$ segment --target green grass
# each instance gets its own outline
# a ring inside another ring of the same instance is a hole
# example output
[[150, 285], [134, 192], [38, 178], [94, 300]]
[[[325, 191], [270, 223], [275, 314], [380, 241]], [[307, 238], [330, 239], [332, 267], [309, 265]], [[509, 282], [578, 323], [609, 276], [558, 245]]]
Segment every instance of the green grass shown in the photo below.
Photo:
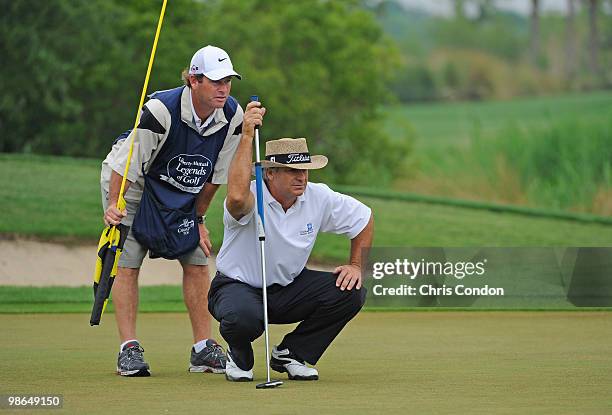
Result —
[[[496, 176], [494, 163], [486, 164], [485, 160], [490, 160], [497, 151], [505, 161], [506, 165], [518, 174], [520, 184], [526, 191], [530, 199], [539, 204], [560, 209], [577, 206], [589, 206], [600, 191], [603, 196], [605, 191], [612, 192], [612, 106], [606, 120], [590, 121], [574, 119], [558, 122], [548, 128], [536, 130], [506, 130], [499, 135], [493, 143], [482, 142], [473, 146], [476, 157], [480, 157], [482, 165], [489, 170], [491, 176]], [[597, 209], [593, 206], [591, 212]]]
[[[90, 313], [93, 302], [93, 290], [91, 286], [73, 287], [32, 287], [0, 286], [0, 313]], [[143, 312], [185, 312], [186, 308], [183, 302], [182, 287], [178, 285], [163, 285], [159, 286], [144, 286], [139, 288], [139, 297], [140, 301], [139, 310]], [[111, 314], [114, 310], [111, 301], [106, 311]], [[105, 315], [104, 320], [114, 318]]]
[[519, 99], [510, 101], [435, 104], [399, 106], [387, 109], [387, 130], [398, 140], [415, 137], [414, 152], [406, 158], [406, 169], [397, 176], [394, 185], [395, 189], [440, 196], [445, 196], [592, 213], [603, 215], [612, 214], [612, 92], [605, 92]]
[[[373, 208], [376, 223], [375, 244], [381, 246], [608, 246], [612, 240], [612, 226], [561, 219], [531, 217], [514, 213], [501, 213], [464, 207], [364, 197], [360, 199]], [[93, 241], [97, 239], [102, 228], [102, 214], [99, 187], [99, 162], [91, 160], [0, 154], [0, 174], [7, 178], [0, 189], [0, 233], [36, 236], [41, 238], [59, 240], [81, 239]], [[313, 254], [314, 258], [325, 261], [344, 261], [348, 257], [349, 241], [340, 236], [321, 234]], [[221, 188], [210, 209], [207, 222], [216, 248], [220, 247], [223, 234], [221, 212], [221, 204], [226, 189]], [[375, 187], [374, 182], [363, 184]]]
[[[73, 287], [32, 287], [0, 286], [0, 313], [90, 313], [93, 302], [93, 290], [91, 286]], [[138, 309], [142, 312], [185, 312], [186, 308], [183, 302], [182, 289], [181, 285], [163, 285], [161, 286], [144, 286], [139, 288], [140, 304]], [[111, 301], [106, 311], [111, 314], [114, 309]], [[114, 317], [105, 317], [106, 322]]]
[[0, 173], [4, 179], [0, 188], [0, 194], [2, 213], [0, 217], [0, 232], [25, 234], [51, 238], [68, 236], [90, 238], [101, 231], [102, 217], [101, 198], [99, 189], [100, 161], [85, 159], [74, 159], [61, 157], [0, 154]]
[[578, 117], [586, 123], [607, 118], [612, 107], [612, 92], [605, 91], [585, 94], [574, 94], [545, 97], [525, 98], [502, 101], [420, 104], [400, 105], [386, 109], [385, 113], [387, 118], [386, 129], [392, 137], [402, 138], [401, 132], [408, 126], [415, 130], [418, 139], [416, 143], [417, 149], [427, 151], [439, 149], [445, 151], [453, 147], [467, 146], [470, 142], [470, 137], [477, 133], [486, 136], [490, 136], [510, 126], [523, 127], [544, 127], [559, 120]]
[[[445, 246], [450, 247], [489, 246], [610, 246], [612, 239], [612, 225], [582, 223], [566, 220], [533, 217], [510, 213], [499, 213], [481, 210], [423, 203], [412, 203], [366, 198], [360, 198], [373, 209], [375, 220], [375, 246]], [[347, 258], [349, 245], [346, 240], [327, 234], [322, 234], [318, 237], [316, 254], [332, 258]]]
[[[361, 313], [337, 338], [317, 365], [321, 379], [316, 382], [286, 382], [281, 388], [266, 391], [256, 390], [254, 383], [265, 378], [264, 353], [261, 337], [253, 344], [256, 355], [255, 382], [236, 384], [227, 382], [221, 375], [191, 374], [186, 371], [191, 332], [186, 314], [142, 314], [139, 318], [139, 337], [143, 343], [153, 374], [150, 378], [128, 379], [114, 375], [118, 342], [114, 323], [110, 320], [95, 328], [88, 327], [87, 315], [0, 315], [2, 359], [0, 381], [4, 394], [62, 394], [65, 398], [62, 413], [78, 414], [139, 413], [193, 413], [203, 411], [215, 413], [268, 414], [292, 413], [345, 414], [413, 413], [418, 414], [552, 414], [565, 413], [598, 414], [612, 412], [609, 386], [612, 382], [612, 359], [610, 352], [612, 315], [608, 313], [449, 313]], [[290, 327], [271, 326], [271, 343], [277, 344]], [[286, 381], [285, 374], [277, 376]]]
[[[31, 235], [47, 239], [65, 239], [78, 238], [92, 240], [97, 240], [103, 227], [100, 185], [100, 172], [101, 160], [81, 159], [47, 156], [7, 154], [0, 154], [0, 174], [7, 178], [0, 189], [0, 207], [3, 213], [0, 217], [0, 233], [11, 233], [23, 235]], [[216, 243], [220, 243], [222, 235], [221, 202], [226, 189], [222, 189], [214, 204], [209, 211], [209, 227], [215, 238]]]
[[[577, 307], [569, 302], [560, 288], [550, 287], [534, 279], [530, 286], [522, 282], [524, 290], [531, 289], [532, 295], [523, 298], [515, 297], [499, 299], [483, 299], [472, 306], [451, 306], [435, 307], [417, 306], [414, 301], [402, 303], [403, 298], [394, 303], [386, 302], [384, 306], [380, 306], [380, 299], [373, 296], [370, 287], [365, 311], [425, 311], [448, 310], [479, 311], [503, 310], [507, 311], [532, 310], [603, 311], [612, 312], [612, 307]], [[0, 314], [49, 313], [91, 313], [93, 301], [93, 290], [90, 286], [74, 287], [64, 287], [58, 286], [50, 287], [4, 286], [0, 285]], [[139, 290], [139, 311], [147, 313], [187, 312], [183, 301], [182, 288], [178, 285], [159, 285], [157, 286], [142, 286]], [[114, 319], [110, 314], [114, 312], [112, 301], [110, 301], [102, 321], [108, 321]], [[365, 284], [371, 287], [372, 281], [368, 280]]]
[[483, 210], [494, 212], [518, 214], [524, 216], [539, 217], [551, 219], [557, 219], [587, 223], [612, 224], [612, 217], [580, 213], [568, 212], [557, 210], [533, 208], [520, 206], [499, 204], [495, 203], [426, 195], [382, 189], [341, 185], [343, 186], [334, 186], [334, 190], [357, 197], [363, 197], [384, 200], [390, 200], [429, 204]]

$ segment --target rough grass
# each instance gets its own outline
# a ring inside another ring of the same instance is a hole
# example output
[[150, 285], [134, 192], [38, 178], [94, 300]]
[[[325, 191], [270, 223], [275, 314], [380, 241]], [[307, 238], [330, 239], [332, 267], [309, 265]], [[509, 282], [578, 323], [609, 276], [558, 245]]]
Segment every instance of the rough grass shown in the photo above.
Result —
[[602, 215], [611, 215], [612, 161], [612, 92], [598, 93], [535, 98], [496, 102], [417, 105], [391, 108], [388, 112], [388, 129], [397, 137], [403, 137], [402, 131], [409, 131], [416, 136], [415, 151], [406, 161], [407, 167], [394, 183], [396, 188], [430, 195], [447, 196], [594, 213]]
[[[565, 413], [600, 414], [612, 411], [609, 386], [612, 382], [612, 358], [610, 353], [612, 313], [474, 313], [448, 312], [444, 313], [361, 313], [338, 337], [317, 365], [321, 379], [316, 382], [288, 382], [284, 374], [277, 376], [286, 383], [275, 390], [255, 390], [255, 383], [265, 379], [264, 352], [261, 338], [253, 345], [256, 355], [255, 382], [238, 384], [226, 382], [222, 375], [191, 374], [186, 371], [191, 340], [191, 332], [186, 314], [144, 314], [139, 316], [139, 335], [154, 376], [147, 378], [122, 378], [114, 374], [118, 344], [114, 323], [109, 321], [99, 327], [89, 328], [87, 315], [0, 315], [0, 343], [3, 353], [0, 383], [5, 394], [61, 394], [65, 397], [62, 413], [87, 414], [130, 413], [136, 414], [205, 412], [258, 414], [302, 413], [333, 414], [428, 413], [447, 414], [552, 414]], [[286, 326], [271, 326], [271, 343], [276, 344], [290, 328]]]

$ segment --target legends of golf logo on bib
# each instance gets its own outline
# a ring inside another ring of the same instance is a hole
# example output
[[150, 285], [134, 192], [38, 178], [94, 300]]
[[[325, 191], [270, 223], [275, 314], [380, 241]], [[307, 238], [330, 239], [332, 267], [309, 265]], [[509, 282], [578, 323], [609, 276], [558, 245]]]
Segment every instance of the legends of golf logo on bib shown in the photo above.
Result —
[[183, 191], [191, 193], [199, 193], [211, 172], [212, 162], [206, 156], [198, 155], [180, 154], [169, 161], [167, 165], [167, 175], [160, 175], [160, 179], [174, 186]]

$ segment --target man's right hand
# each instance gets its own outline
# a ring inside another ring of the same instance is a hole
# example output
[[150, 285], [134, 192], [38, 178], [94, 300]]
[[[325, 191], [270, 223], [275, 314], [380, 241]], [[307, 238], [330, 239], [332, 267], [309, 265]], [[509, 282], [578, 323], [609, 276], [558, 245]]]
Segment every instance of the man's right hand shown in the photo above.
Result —
[[127, 214], [125, 211], [121, 211], [117, 208], [116, 203], [109, 205], [104, 214], [104, 222], [106, 226], [111, 225], [118, 225], [121, 221]]
[[250, 137], [254, 137], [254, 131], [256, 126], [261, 126], [263, 122], [263, 118], [266, 112], [265, 108], [261, 106], [261, 102], [253, 101], [248, 104], [244, 113], [242, 129], [242, 134]]
[[254, 203], [254, 196], [249, 190], [251, 182], [251, 172], [253, 145], [253, 140], [256, 126], [261, 126], [266, 110], [259, 102], [254, 101], [247, 104], [243, 119], [241, 139], [229, 169], [226, 205], [227, 209], [231, 216], [238, 220], [251, 211]]

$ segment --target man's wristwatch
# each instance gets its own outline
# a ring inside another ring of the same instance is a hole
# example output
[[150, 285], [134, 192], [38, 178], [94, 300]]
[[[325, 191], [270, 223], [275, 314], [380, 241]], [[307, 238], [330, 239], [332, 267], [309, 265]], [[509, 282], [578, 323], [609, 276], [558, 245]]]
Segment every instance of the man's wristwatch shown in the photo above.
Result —
[[197, 219], [197, 223], [200, 224], [204, 224], [206, 219], [206, 215], [201, 215], [203, 216], [198, 216]]

